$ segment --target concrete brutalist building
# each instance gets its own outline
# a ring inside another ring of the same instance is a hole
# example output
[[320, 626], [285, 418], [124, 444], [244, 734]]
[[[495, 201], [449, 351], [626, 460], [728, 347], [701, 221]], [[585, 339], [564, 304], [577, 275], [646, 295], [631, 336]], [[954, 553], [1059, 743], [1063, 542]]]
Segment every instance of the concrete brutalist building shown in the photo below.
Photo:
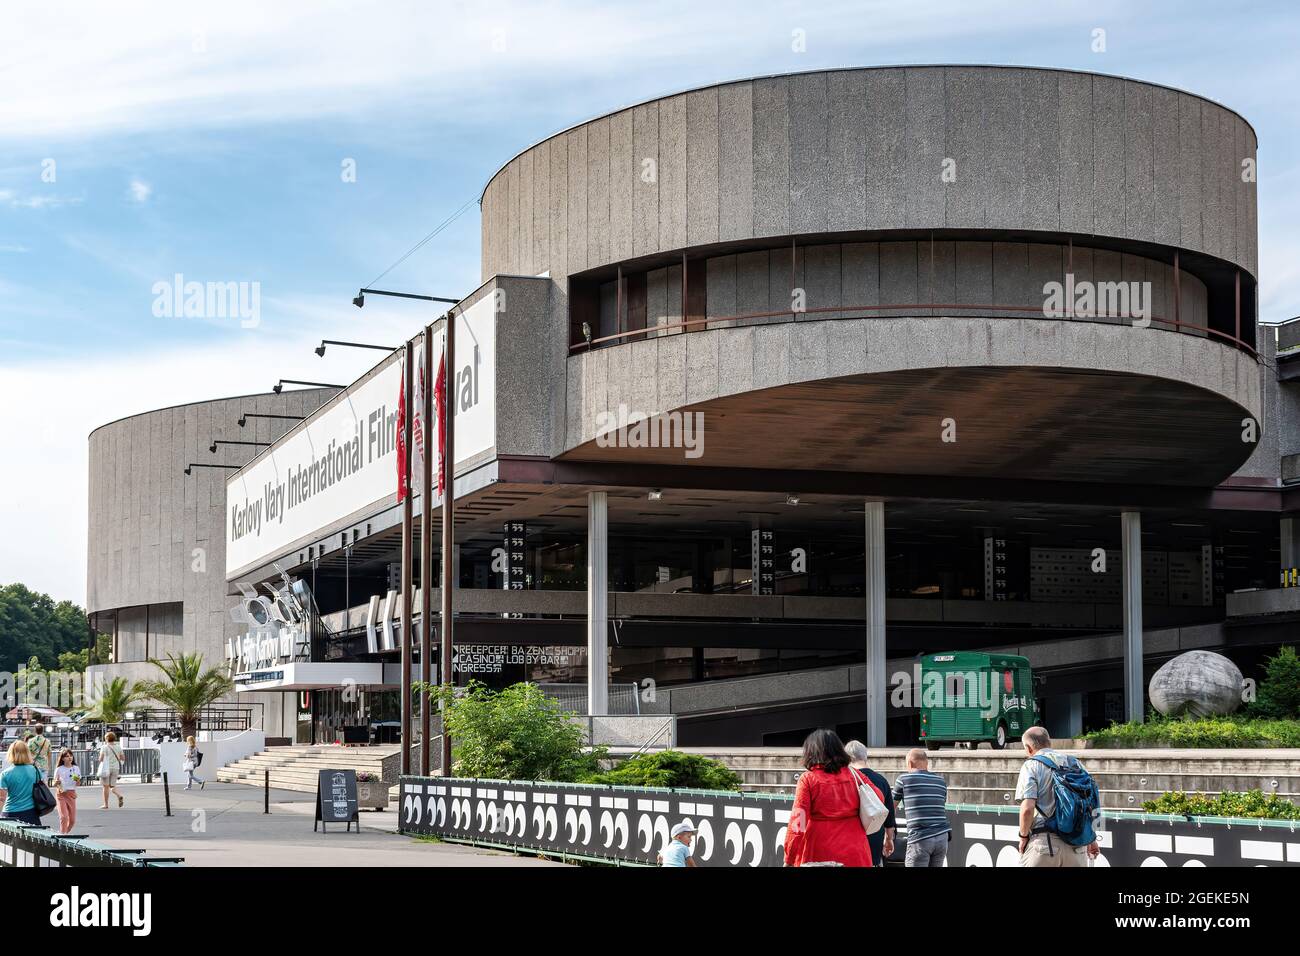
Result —
[[[489, 298], [491, 409], [472, 456], [457, 455], [457, 648], [571, 648], [573, 656], [508, 652], [497, 676], [585, 686], [593, 713], [612, 709], [621, 687], [654, 688], [637, 706], [677, 714], [683, 742], [786, 743], [816, 724], [835, 725], [875, 743], [916, 739], [909, 710], [888, 707], [890, 677], [924, 652], [987, 647], [1025, 652], [1041, 676], [1048, 724], [1063, 734], [1142, 712], [1148, 672], [1186, 648], [1227, 652], [1248, 672], [1296, 626], [1300, 591], [1278, 588], [1281, 570], [1296, 565], [1297, 429], [1287, 326], [1279, 333], [1258, 316], [1256, 132], [1241, 115], [1196, 95], [1140, 81], [1072, 71], [993, 67], [886, 67], [774, 76], [712, 86], [636, 105], [573, 127], [523, 151], [495, 172], [482, 194], [482, 285], [455, 310], [467, 316]], [[240, 582], [266, 581], [272, 563], [311, 574], [340, 659], [396, 659], [364, 634], [370, 597], [389, 593], [398, 547], [396, 499], [342, 504], [309, 531], [264, 549], [202, 597], [174, 586], [184, 551], [160, 549], [128, 519], [161, 501], [215, 534], [227, 506], [218, 480], [204, 492], [167, 497], [120, 487], [161, 480], [118, 470], [115, 497], [99, 474], [118, 423], [91, 438], [91, 613], [162, 603], [195, 646], [217, 647], [230, 627], [220, 605]], [[701, 423], [699, 455], [630, 438], [638, 423], [683, 422]], [[247, 468], [284, 453], [295, 426]], [[135, 424], [145, 444], [171, 440]]]

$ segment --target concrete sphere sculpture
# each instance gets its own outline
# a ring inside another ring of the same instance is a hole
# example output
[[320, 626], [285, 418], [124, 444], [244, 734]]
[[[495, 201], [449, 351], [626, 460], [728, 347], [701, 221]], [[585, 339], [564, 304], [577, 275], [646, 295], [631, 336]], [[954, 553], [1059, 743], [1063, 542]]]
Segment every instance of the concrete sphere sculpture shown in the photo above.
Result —
[[1149, 696], [1153, 706], [1161, 715], [1204, 717], [1230, 714], [1240, 707], [1243, 676], [1235, 664], [1224, 656], [1207, 651], [1193, 650], [1177, 656], [1159, 668], [1149, 683]]

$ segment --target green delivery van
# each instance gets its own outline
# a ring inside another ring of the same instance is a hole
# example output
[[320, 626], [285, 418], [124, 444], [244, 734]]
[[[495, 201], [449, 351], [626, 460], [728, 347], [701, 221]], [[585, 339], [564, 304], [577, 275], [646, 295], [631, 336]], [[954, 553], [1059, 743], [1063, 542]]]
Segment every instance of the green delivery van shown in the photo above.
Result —
[[945, 744], [965, 743], [972, 748], [987, 740], [994, 749], [1003, 749], [1009, 741], [1017, 740], [1027, 728], [1040, 722], [1033, 675], [1027, 659], [1023, 656], [974, 652], [950, 652], [922, 656], [920, 671], [920, 738], [931, 751]]

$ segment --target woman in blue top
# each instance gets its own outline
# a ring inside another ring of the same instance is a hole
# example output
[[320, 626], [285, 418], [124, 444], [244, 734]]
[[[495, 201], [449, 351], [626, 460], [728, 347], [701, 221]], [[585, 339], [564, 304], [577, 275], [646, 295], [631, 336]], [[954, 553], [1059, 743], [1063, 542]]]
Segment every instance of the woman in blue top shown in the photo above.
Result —
[[16, 740], [8, 749], [7, 756], [10, 766], [0, 774], [0, 789], [6, 793], [0, 819], [15, 820], [41, 826], [41, 818], [34, 806], [32, 791], [41, 774], [33, 764], [33, 759], [27, 744]]

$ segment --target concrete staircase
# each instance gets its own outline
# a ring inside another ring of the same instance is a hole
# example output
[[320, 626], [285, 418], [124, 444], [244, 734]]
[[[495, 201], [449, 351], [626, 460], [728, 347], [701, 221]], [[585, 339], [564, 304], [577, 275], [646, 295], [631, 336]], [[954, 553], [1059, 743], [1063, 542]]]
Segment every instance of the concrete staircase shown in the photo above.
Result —
[[217, 770], [216, 779], [221, 782], [263, 786], [266, 772], [270, 771], [270, 784], [273, 788], [315, 793], [319, 771], [325, 769], [351, 769], [373, 773], [395, 784], [400, 760], [400, 747], [396, 745], [361, 747], [334, 746], [296, 746], [270, 748]]
[[[1208, 793], [1256, 789], [1280, 794], [1300, 804], [1300, 750], [1072, 749], [1099, 784], [1105, 808], [1140, 810], [1142, 803], [1170, 790]], [[970, 751], [945, 749], [930, 754], [930, 769], [943, 775], [949, 784], [949, 802], [991, 805], [1012, 805], [1018, 773], [1024, 758], [1022, 749], [1000, 751], [985, 749]], [[792, 795], [798, 773], [802, 772], [798, 748], [680, 748], [721, 761], [742, 777], [742, 790]], [[871, 767], [891, 780], [905, 768], [905, 748], [873, 749]]]

